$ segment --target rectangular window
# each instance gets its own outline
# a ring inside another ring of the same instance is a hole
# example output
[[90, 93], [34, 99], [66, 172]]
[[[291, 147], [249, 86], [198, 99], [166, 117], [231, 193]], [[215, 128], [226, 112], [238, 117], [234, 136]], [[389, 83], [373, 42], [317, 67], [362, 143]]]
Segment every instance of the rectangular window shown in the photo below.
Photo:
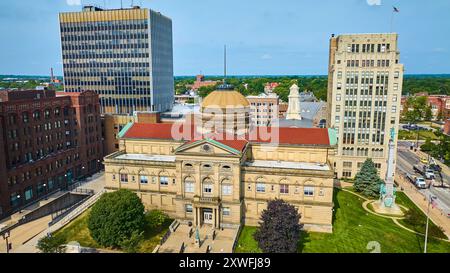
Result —
[[194, 183], [190, 182], [186, 182], [185, 185], [185, 192], [188, 193], [193, 193], [194, 191]]
[[161, 176], [160, 179], [160, 185], [162, 185], [167, 186], [168, 184], [168, 177], [164, 176]]
[[223, 216], [230, 216], [230, 213], [231, 211], [229, 207], [224, 207], [223, 210]]
[[143, 175], [141, 175], [140, 178], [140, 183], [143, 184], [148, 184], [148, 177]]
[[285, 184], [280, 184], [280, 193], [283, 194], [288, 194], [289, 192], [289, 185]]
[[203, 187], [203, 192], [209, 194], [211, 194], [213, 190], [213, 185], [211, 184], [204, 184]]
[[309, 186], [305, 186], [304, 189], [304, 195], [307, 196], [313, 196], [314, 194], [314, 187]]
[[126, 174], [120, 174], [120, 179], [121, 183], [128, 183], [128, 175]]
[[33, 198], [33, 192], [32, 187], [28, 187], [25, 192], [25, 200], [27, 200], [27, 201]]
[[340, 105], [336, 105], [336, 112], [340, 112], [341, 106]]
[[343, 167], [346, 168], [351, 168], [352, 166], [352, 162], [343, 162]]
[[230, 184], [223, 184], [222, 187], [222, 194], [225, 195], [231, 195], [232, 193], [232, 185]]
[[192, 213], [193, 212], [193, 208], [192, 204], [186, 204], [185, 207], [186, 213]]
[[265, 191], [265, 184], [263, 183], [257, 183], [256, 186], [256, 191], [262, 193], [266, 192]]
[[349, 171], [343, 171], [342, 176], [347, 178], [350, 177], [351, 177], [351, 172]]

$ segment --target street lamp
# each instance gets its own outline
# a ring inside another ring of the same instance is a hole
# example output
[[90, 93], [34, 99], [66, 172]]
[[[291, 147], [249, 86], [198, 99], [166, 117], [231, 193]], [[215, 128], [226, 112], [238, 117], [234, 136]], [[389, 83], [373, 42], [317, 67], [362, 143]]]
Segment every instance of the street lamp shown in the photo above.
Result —
[[6, 242], [6, 251], [8, 254], [11, 248], [12, 248], [8, 240], [8, 239], [10, 236], [10, 234], [8, 230], [7, 232], [6, 232], [3, 234], [3, 238]]
[[47, 184], [45, 182], [43, 185], [44, 188], [45, 200], [49, 199], [48, 198], [47, 194], [48, 194], [47, 188]]

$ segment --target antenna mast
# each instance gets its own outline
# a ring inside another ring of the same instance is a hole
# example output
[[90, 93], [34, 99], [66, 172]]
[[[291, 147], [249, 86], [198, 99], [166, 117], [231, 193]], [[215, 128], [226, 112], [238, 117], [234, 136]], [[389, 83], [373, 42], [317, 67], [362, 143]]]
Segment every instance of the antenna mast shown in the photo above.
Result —
[[226, 45], [224, 45], [224, 85], [226, 85], [227, 67], [227, 62], [226, 49]]

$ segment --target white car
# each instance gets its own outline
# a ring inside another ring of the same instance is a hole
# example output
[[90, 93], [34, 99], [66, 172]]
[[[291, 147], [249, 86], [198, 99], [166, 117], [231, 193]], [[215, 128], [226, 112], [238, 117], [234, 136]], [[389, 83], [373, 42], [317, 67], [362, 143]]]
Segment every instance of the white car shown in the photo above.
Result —
[[428, 186], [427, 185], [425, 181], [422, 177], [417, 177], [415, 183], [416, 187], [423, 189], [424, 189]]

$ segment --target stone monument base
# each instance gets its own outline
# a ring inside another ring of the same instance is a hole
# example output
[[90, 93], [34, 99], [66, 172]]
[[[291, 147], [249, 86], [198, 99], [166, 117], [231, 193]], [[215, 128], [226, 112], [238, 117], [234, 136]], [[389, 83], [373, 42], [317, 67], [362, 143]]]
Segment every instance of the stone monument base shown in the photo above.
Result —
[[397, 204], [395, 204], [391, 207], [387, 207], [380, 201], [376, 201], [371, 203], [372, 205], [372, 207], [376, 213], [389, 215], [398, 216], [403, 216], [404, 214], [403, 212]]

